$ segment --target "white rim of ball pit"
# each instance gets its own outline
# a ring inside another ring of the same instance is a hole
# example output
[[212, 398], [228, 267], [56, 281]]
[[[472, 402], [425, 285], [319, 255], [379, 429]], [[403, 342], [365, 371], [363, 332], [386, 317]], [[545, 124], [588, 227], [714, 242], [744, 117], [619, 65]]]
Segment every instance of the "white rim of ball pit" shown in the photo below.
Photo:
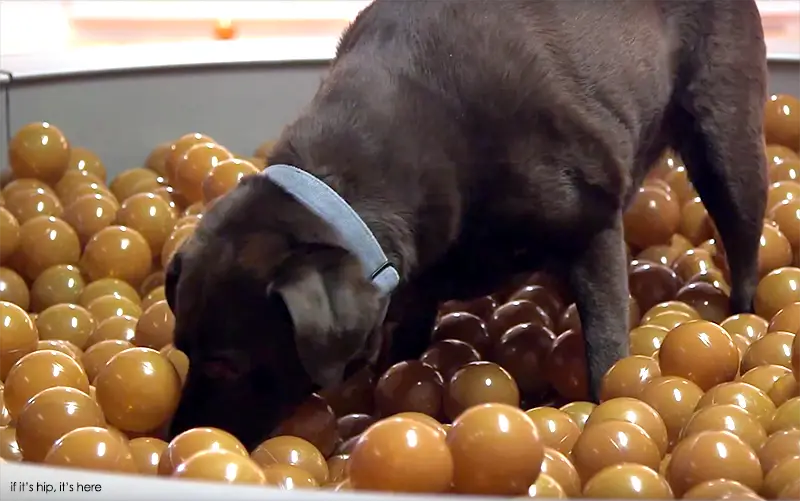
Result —
[[[95, 46], [77, 46], [54, 50], [6, 54], [0, 49], [0, 84], [13, 85], [14, 80], [20, 81], [91, 74], [118, 73], [193, 67], [211, 67], [245, 65], [276, 65], [298, 63], [325, 63], [334, 57], [339, 37], [337, 33], [323, 36], [295, 36], [214, 40], [175, 41], [158, 43], [137, 43]], [[787, 63], [800, 62], [800, 4], [795, 0], [756, 0], [764, 22], [767, 46], [767, 57], [770, 62]], [[347, 25], [347, 20], [328, 12], [320, 12], [316, 17], [343, 22], [342, 26]]]
[[[299, 63], [322, 63], [330, 61], [334, 57], [338, 36], [323, 36], [319, 37], [279, 37], [222, 41], [201, 41], [136, 44], [125, 46], [84, 47], [49, 53], [0, 55], [0, 82], [4, 83], [34, 79], [107, 73], [123, 73], [150, 70], [219, 66], [233, 66], [249, 64], [272, 65]], [[800, 44], [793, 53], [784, 40], [768, 43], [768, 60], [772, 62], [800, 62]]]
[[[247, 486], [240, 484], [231, 484], [172, 479], [152, 476], [113, 474], [77, 469], [70, 469], [6, 462], [0, 465], [0, 498], [5, 501], [28, 500], [106, 500], [123, 501], [127, 500], [214, 501], [226, 500], [247, 501], [283, 500], [294, 501], [313, 501], [346, 497], [354, 501], [432, 501], [442, 499], [443, 495], [433, 496], [367, 493], [353, 491], [341, 492], [319, 489], [285, 491], [263, 486]], [[100, 485], [100, 492], [69, 492], [68, 487], [79, 484]], [[33, 492], [20, 492], [11, 490], [12, 481], [17, 487], [24, 481], [35, 486]], [[457, 499], [481, 501], [501, 498], [458, 495]], [[46, 483], [56, 491], [48, 493], [35, 491], [37, 481], [42, 486]], [[58, 492], [61, 485], [66, 490]]]
[[329, 36], [314, 37], [278, 37], [221, 41], [200, 41], [134, 44], [123, 46], [104, 46], [76, 48], [52, 53], [0, 55], [0, 68], [17, 81], [64, 76], [75, 76], [87, 74], [136, 72], [144, 70], [173, 69], [213, 66], [233, 66], [249, 64], [275, 65], [297, 63], [322, 63], [332, 60], [339, 37]]

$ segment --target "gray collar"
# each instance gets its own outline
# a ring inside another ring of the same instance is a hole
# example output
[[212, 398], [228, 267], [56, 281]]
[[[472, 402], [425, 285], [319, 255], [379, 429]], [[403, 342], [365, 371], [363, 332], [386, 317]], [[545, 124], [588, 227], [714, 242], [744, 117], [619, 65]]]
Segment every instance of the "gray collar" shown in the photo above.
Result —
[[296, 167], [282, 164], [268, 166], [262, 174], [327, 223], [330, 228], [334, 230], [341, 246], [356, 256], [361, 262], [370, 280], [385, 295], [389, 294], [398, 286], [400, 277], [395, 267], [388, 259], [376, 238], [366, 224], [351, 206], [330, 187], [318, 178]]

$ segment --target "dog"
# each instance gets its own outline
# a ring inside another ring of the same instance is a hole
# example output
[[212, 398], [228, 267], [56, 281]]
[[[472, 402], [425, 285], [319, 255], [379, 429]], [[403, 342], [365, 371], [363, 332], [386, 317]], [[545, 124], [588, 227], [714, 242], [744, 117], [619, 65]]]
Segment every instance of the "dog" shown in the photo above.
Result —
[[[753, 0], [617, 0], [612, 5], [591, 0], [438, 0], [434, 2], [374, 0], [342, 35], [335, 58], [309, 106], [283, 131], [272, 152], [265, 173], [247, 178], [210, 208], [192, 236], [169, 263], [165, 285], [167, 299], [176, 316], [175, 345], [190, 358], [190, 370], [169, 431], [172, 436], [195, 426], [215, 426], [233, 433], [251, 449], [312, 392], [337, 384], [356, 367], [375, 363], [383, 325], [393, 324], [389, 363], [419, 357], [429, 343], [438, 305], [444, 300], [467, 299], [490, 293], [513, 276], [547, 267], [562, 271], [573, 291], [582, 323], [592, 397], [597, 399], [603, 374], [627, 352], [628, 291], [622, 213], [654, 163], [668, 147], [678, 151], [719, 233], [730, 267], [732, 311], [750, 312], [757, 281], [757, 260], [767, 185], [762, 126], [766, 91], [766, 50], [759, 12]], [[343, 241], [340, 225], [355, 228], [368, 229], [360, 243]], [[386, 261], [367, 265], [356, 247], [367, 245]], [[333, 217], [314, 207], [316, 195], [336, 206]], [[388, 286], [376, 284], [375, 275], [392, 271]], [[314, 184], [300, 197], [290, 184]], [[276, 174], [301, 177], [288, 182]]]

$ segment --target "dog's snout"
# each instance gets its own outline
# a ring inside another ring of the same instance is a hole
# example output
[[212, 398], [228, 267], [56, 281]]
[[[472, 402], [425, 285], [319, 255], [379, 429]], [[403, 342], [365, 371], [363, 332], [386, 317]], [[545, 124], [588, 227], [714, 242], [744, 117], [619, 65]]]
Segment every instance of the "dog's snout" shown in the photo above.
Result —
[[250, 451], [263, 441], [280, 420], [281, 399], [276, 395], [257, 391], [246, 381], [210, 380], [205, 370], [188, 377], [177, 409], [168, 425], [167, 437], [171, 440], [182, 433], [195, 428], [207, 427], [220, 429], [233, 435]]

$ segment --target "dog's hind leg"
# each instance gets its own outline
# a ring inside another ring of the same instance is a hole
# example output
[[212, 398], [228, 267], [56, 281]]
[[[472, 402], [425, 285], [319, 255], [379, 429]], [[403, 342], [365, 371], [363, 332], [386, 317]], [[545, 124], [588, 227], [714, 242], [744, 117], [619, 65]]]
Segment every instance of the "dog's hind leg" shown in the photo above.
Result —
[[766, 99], [766, 66], [763, 40], [748, 39], [744, 29], [740, 38], [746, 44], [762, 44], [759, 50], [731, 47], [727, 40], [709, 40], [699, 55], [697, 64], [690, 71], [691, 77], [686, 88], [680, 91], [673, 129], [678, 131], [675, 147], [680, 152], [692, 181], [717, 228], [727, 258], [731, 283], [731, 308], [733, 313], [750, 312], [758, 279], [758, 261], [759, 241], [762, 231], [768, 185], [763, 140], [763, 111]]

